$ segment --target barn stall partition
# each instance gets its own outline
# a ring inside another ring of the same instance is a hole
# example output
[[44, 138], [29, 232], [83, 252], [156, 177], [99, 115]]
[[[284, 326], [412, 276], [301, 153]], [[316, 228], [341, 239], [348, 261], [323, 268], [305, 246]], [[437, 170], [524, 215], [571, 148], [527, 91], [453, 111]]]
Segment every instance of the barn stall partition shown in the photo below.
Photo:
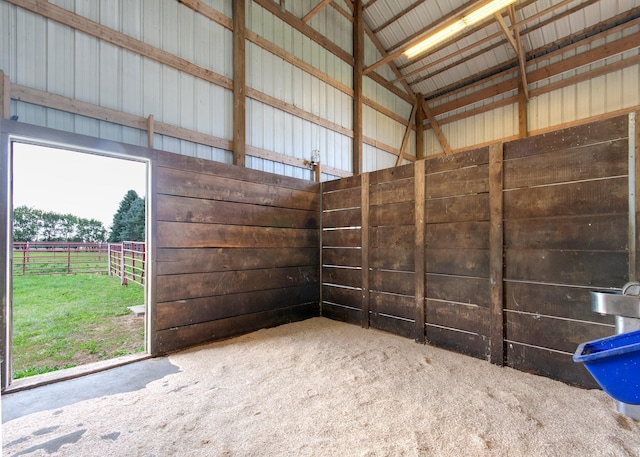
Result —
[[570, 359], [578, 343], [614, 334], [613, 318], [592, 312], [588, 291], [598, 288], [619, 288], [630, 278], [636, 278], [635, 200], [628, 197], [636, 193], [636, 179], [629, 180], [629, 162], [635, 175], [636, 158], [635, 129], [635, 116], [631, 114], [454, 155], [429, 159], [393, 169], [378, 171], [323, 184], [322, 277], [322, 316], [378, 328], [476, 357], [583, 386], [596, 387], [587, 372]]
[[215, 162], [158, 151], [156, 168], [155, 230], [156, 268], [154, 335], [156, 353], [166, 353], [205, 342], [319, 315], [319, 226], [320, 204], [319, 184]]

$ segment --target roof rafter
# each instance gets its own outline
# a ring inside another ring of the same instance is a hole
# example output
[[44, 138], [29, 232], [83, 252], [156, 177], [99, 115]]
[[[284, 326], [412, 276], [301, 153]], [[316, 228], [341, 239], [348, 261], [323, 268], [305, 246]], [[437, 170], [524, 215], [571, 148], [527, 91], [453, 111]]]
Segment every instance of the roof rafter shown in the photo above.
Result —
[[[414, 69], [391, 82], [395, 83], [403, 79], [407, 79], [416, 74], [420, 73], [449, 60], [451, 60], [455, 57], [469, 51], [502, 35], [502, 32], [497, 32], [456, 51], [448, 54], [439, 59], [428, 63], [421, 67]], [[552, 15], [547, 19], [526, 29], [522, 30], [521, 35], [525, 35], [571, 14], [596, 2], [598, 0], [588, 0], [583, 3], [560, 13]], [[514, 23], [514, 26], [521, 27], [541, 17], [552, 13], [559, 8], [572, 2], [575, 0], [565, 0], [521, 21]], [[454, 61], [453, 63], [432, 73], [420, 77], [412, 81], [408, 81], [409, 85], [413, 85], [428, 79], [442, 72], [459, 65], [462, 61]], [[465, 60], [477, 57], [482, 54], [503, 45], [507, 43], [504, 39], [465, 57]], [[401, 66], [400, 65], [399, 70], [415, 64], [417, 62], [412, 62]], [[447, 45], [434, 49], [434, 53], [449, 45]], [[471, 30], [471, 34], [478, 30]]]
[[443, 133], [435, 116], [429, 107], [426, 99], [422, 104], [422, 108], [427, 117], [429, 123], [442, 147], [445, 155], [451, 155], [451, 149], [446, 138]]
[[306, 23], [307, 22], [329, 4], [333, 0], [321, 0], [317, 5], [302, 18], [302, 21]]
[[408, 124], [405, 131], [399, 152], [398, 158], [395, 165], [396, 167], [401, 165], [402, 161], [404, 158], [405, 152], [412, 129], [412, 122], [415, 116], [420, 104], [420, 100], [416, 100], [413, 107], [409, 117]]
[[[365, 17], [363, 15], [363, 23], [365, 31], [378, 51], [383, 57], [386, 55], [386, 51], [376, 36], [372, 31]], [[407, 81], [402, 81], [403, 87], [409, 98], [414, 98], [414, 92], [406, 82]], [[396, 76], [401, 76], [400, 72], [394, 63], [390, 62], [389, 66]], [[385, 86], [379, 79], [385, 79], [381, 77], [377, 78], [373, 74], [369, 75], [369, 77], [375, 80], [382, 85]], [[346, 5], [353, 11], [353, 5], [350, 0], [344, 0]], [[385, 80], [388, 86], [395, 87], [394, 85]], [[362, 72], [364, 76], [366, 73]]]
[[370, 7], [375, 3], [376, 3], [377, 0], [372, 0], [367, 3], [367, 4], [363, 6], [363, 11]]
[[526, 57], [523, 50], [519, 32], [517, 26], [515, 26], [516, 21], [515, 18], [515, 11], [512, 4], [508, 7], [508, 12], [510, 19], [512, 25], [513, 23], [512, 30], [507, 26], [501, 14], [497, 13], [494, 15], [497, 21], [509, 42], [513, 48], [517, 56], [520, 76], [521, 80], [521, 89], [526, 100], [529, 99], [527, 79], [526, 76]]
[[366, 68], [364, 72], [365, 75], [373, 71], [380, 66], [386, 64], [399, 56], [413, 44], [421, 39], [430, 31], [454, 18], [462, 15], [476, 4], [477, 0], [468, 2], [424, 28], [416, 34], [412, 35], [408, 41], [391, 51], [387, 53], [387, 56]]
[[397, 14], [375, 29], [372, 29], [373, 33], [377, 33], [396, 21], [406, 14], [411, 12], [419, 6], [428, 0], [419, 0], [412, 4], [399, 13]]

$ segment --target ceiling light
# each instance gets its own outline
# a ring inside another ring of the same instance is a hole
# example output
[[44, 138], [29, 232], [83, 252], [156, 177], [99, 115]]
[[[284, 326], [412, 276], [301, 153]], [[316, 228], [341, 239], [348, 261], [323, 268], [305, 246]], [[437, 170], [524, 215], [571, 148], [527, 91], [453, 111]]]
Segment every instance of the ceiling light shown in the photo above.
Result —
[[493, 0], [483, 4], [463, 17], [452, 22], [448, 25], [429, 35], [420, 42], [403, 52], [408, 58], [412, 58], [431, 48], [440, 43], [464, 29], [490, 16], [516, 1], [517, 0]]

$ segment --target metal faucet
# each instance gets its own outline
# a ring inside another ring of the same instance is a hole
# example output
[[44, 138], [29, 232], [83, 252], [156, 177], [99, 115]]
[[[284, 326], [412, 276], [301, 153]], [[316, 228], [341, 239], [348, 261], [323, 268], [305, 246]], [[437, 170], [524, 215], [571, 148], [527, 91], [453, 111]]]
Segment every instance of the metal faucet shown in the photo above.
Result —
[[622, 291], [622, 295], [636, 296], [640, 296], [640, 281], [630, 281], [623, 286]]

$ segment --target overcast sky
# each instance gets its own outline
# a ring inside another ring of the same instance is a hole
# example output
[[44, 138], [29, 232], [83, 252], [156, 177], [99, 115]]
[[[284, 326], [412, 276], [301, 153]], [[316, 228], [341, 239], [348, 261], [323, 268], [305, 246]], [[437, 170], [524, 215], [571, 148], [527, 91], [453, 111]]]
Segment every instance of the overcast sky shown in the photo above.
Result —
[[70, 213], [78, 217], [101, 220], [105, 228], [109, 228], [120, 202], [128, 190], [133, 189], [143, 198], [146, 194], [146, 164], [135, 161], [111, 158], [92, 154], [68, 151], [18, 143], [14, 143], [13, 184], [13, 200], [14, 208], [22, 205], [63, 214]]

